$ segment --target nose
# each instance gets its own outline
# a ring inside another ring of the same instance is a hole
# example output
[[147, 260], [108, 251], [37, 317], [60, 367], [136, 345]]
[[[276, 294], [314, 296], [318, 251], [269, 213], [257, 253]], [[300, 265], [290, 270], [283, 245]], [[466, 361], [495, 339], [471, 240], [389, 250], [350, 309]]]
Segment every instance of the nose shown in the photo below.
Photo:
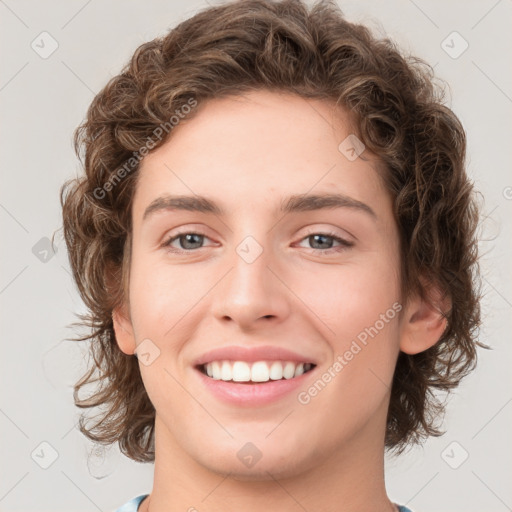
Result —
[[[253, 240], [246, 245], [240, 244], [230, 260], [229, 269], [214, 291], [213, 314], [220, 321], [225, 323], [230, 322], [238, 325], [241, 330], [249, 331], [272, 322], [272, 326], [282, 322], [290, 315], [290, 302], [292, 294], [285, 284], [286, 280], [277, 258], [273, 257], [271, 249], [260, 246]], [[252, 258], [264, 249], [254, 260]]]

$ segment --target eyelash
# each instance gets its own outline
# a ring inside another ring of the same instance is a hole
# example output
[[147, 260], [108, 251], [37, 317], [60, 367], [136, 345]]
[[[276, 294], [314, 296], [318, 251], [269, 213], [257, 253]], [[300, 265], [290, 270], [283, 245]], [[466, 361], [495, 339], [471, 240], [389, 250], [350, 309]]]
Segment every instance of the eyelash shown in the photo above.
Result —
[[[329, 254], [341, 252], [353, 246], [355, 244], [339, 237], [335, 233], [327, 232], [318, 232], [312, 231], [304, 236], [300, 241], [301, 242], [314, 235], [318, 235], [330, 238], [342, 245], [326, 249], [316, 249], [312, 248], [312, 251], [318, 252], [320, 254]], [[168, 248], [169, 252], [181, 254], [194, 252], [204, 247], [202, 247], [195, 249], [181, 249], [171, 248], [171, 244], [182, 236], [190, 234], [202, 236], [208, 238], [204, 233], [193, 231], [184, 231], [175, 234], [162, 244], [162, 247]]]

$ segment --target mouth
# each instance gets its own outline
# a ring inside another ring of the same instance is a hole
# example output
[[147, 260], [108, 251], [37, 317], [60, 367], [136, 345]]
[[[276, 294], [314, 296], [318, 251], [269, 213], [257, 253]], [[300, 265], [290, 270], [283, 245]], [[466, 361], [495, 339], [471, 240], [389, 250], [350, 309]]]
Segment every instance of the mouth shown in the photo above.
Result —
[[289, 380], [295, 379], [306, 373], [311, 371], [317, 366], [313, 363], [308, 363], [278, 360], [266, 360], [251, 362], [244, 361], [218, 360], [202, 364], [196, 365], [195, 368], [207, 377], [214, 380], [233, 383], [250, 385], [258, 384], [260, 385], [274, 381]]

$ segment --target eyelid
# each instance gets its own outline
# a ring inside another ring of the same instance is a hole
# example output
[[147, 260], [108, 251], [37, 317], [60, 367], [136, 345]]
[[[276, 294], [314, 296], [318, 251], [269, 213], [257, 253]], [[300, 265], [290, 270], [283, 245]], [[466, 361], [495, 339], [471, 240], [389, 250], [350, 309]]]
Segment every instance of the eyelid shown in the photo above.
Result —
[[161, 239], [164, 240], [169, 240], [169, 238], [175, 237], [182, 234], [186, 234], [193, 233], [202, 235], [207, 237], [207, 231], [211, 233], [211, 229], [207, 228], [201, 224], [188, 223], [174, 227], [165, 231]]
[[356, 237], [349, 232], [345, 230], [341, 230], [341, 233], [335, 230], [335, 228], [327, 227], [323, 228], [315, 227], [312, 228], [308, 227], [305, 233], [301, 236], [300, 240], [311, 235], [316, 234], [321, 234], [340, 239], [349, 244], [353, 244], [357, 241], [357, 237]]

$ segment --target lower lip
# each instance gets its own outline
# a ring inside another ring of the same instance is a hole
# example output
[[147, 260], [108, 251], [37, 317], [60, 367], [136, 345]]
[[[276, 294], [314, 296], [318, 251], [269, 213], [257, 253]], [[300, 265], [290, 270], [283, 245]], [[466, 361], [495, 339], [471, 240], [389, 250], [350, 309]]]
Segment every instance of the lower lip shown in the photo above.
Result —
[[249, 384], [218, 380], [209, 377], [197, 368], [193, 369], [199, 376], [204, 384], [211, 392], [215, 396], [220, 400], [238, 406], [259, 406], [268, 404], [278, 400], [289, 394], [304, 384], [305, 380], [313, 373], [316, 367], [299, 376], [290, 379], [272, 380], [265, 383]]

